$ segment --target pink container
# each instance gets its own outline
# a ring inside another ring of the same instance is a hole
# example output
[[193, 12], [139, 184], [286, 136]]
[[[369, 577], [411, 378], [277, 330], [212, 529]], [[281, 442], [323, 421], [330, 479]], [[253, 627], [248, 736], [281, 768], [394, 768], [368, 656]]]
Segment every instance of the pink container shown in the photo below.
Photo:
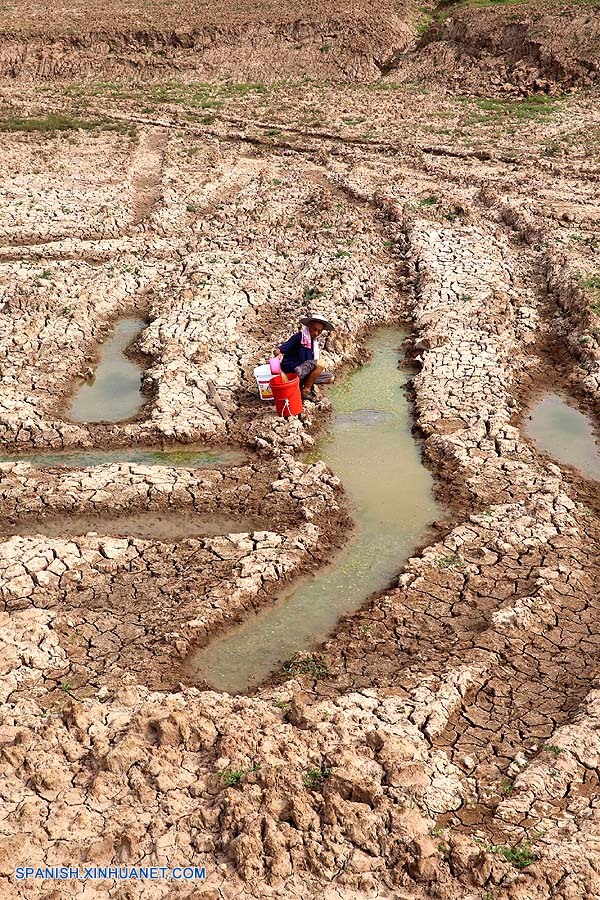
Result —
[[274, 357], [269, 360], [270, 371], [273, 375], [277, 375], [281, 374], [281, 363], [279, 357]]

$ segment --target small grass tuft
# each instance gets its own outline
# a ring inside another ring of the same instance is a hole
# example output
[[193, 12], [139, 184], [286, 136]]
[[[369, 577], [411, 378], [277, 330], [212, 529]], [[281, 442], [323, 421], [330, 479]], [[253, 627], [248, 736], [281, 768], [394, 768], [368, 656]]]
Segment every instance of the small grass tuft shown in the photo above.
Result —
[[456, 554], [445, 556], [439, 556], [436, 561], [438, 566], [443, 569], [448, 568], [463, 568], [465, 564], [461, 557]]
[[516, 868], [523, 869], [527, 867], [537, 860], [537, 856], [533, 851], [529, 842], [526, 842], [521, 845], [517, 846], [498, 845], [493, 848], [495, 852], [499, 853]]
[[329, 673], [329, 666], [325, 661], [318, 657], [311, 655], [298, 659], [294, 659], [284, 663], [283, 670], [288, 677], [295, 677], [299, 675], [306, 674], [318, 679], [328, 677]]
[[563, 751], [564, 753], [564, 748], [556, 745], [543, 745], [542, 750], [552, 753], [556, 759]]
[[317, 299], [322, 296], [322, 291], [318, 287], [312, 286], [307, 286], [304, 291], [303, 296], [305, 300], [312, 301]]
[[507, 797], [512, 795], [514, 788], [513, 784], [510, 780], [506, 779], [500, 784], [499, 791], [502, 797]]
[[305, 786], [312, 790], [321, 790], [324, 782], [330, 776], [332, 769], [323, 767], [321, 769], [315, 768], [309, 769], [304, 773], [303, 780]]
[[239, 786], [247, 775], [257, 771], [261, 768], [260, 764], [256, 763], [249, 769], [228, 769], [219, 771], [219, 775], [227, 787], [232, 787]]

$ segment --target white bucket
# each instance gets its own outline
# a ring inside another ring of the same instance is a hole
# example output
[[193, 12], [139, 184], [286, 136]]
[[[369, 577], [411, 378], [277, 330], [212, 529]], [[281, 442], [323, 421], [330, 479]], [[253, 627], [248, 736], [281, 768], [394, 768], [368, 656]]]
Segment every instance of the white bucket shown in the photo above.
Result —
[[273, 396], [270, 385], [271, 378], [273, 377], [269, 364], [256, 367], [253, 371], [258, 387], [261, 400], [273, 400]]

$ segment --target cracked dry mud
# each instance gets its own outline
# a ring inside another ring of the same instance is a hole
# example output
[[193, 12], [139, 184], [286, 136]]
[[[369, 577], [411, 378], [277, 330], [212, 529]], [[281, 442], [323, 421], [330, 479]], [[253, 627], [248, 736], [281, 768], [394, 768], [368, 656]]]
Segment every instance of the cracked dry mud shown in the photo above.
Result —
[[[111, 28], [96, 9], [84, 41], [63, 34], [59, 11], [40, 30], [34, 4], [23, 4], [21, 27], [0, 36], [3, 119], [63, 115], [67, 130], [3, 130], [0, 186], [0, 449], [16, 458], [0, 464], [0, 896], [30, 898], [96, 897], [313, 898], [447, 898], [451, 900], [590, 900], [600, 895], [599, 501], [597, 484], [538, 450], [522, 428], [530, 401], [548, 390], [565, 392], [597, 422], [600, 400], [599, 243], [600, 109], [591, 50], [598, 29], [595, 4], [567, 4], [560, 13], [528, 2], [510, 7], [528, 51], [521, 55], [506, 9], [464, 9], [434, 23], [419, 43], [408, 10], [384, 5], [385, 29], [340, 3], [336, 28], [310, 5], [300, 28], [286, 5], [245, 34], [225, 6], [187, 41], [174, 31], [170, 45], [151, 16], [134, 39], [128, 11], [116, 6]], [[251, 372], [314, 302], [337, 327], [324, 352], [341, 377], [363, 359], [364, 338], [376, 325], [402, 321], [410, 331], [415, 431], [447, 515], [426, 547], [408, 560], [395, 585], [343, 619], [328, 642], [249, 696], [228, 696], [186, 682], [188, 653], [273, 600], [282, 585], [324, 563], [347, 538], [352, 516], [339, 479], [322, 464], [301, 461], [331, 412], [326, 395], [307, 405], [300, 419], [280, 420], [257, 397]], [[70, 399], [115, 323], [132, 314], [148, 322], [133, 349], [143, 371], [143, 409], [125, 423], [69, 422]], [[207, 470], [115, 463], [76, 469], [40, 468], [26, 460], [31, 450], [147, 447], [176, 442], [242, 447], [248, 461]], [[206, 865], [208, 879], [202, 884], [136, 883], [14, 882], [15, 864]], [[237, 41], [241, 50], [226, 80], [224, 59]], [[544, 42], [552, 28], [561, 31], [552, 55]], [[215, 406], [208, 382], [216, 386], [227, 416]], [[233, 787], [221, 775], [228, 770], [244, 773]], [[542, 102], [526, 98], [531, 88], [545, 89]], [[587, 44], [572, 37], [585, 19]]]

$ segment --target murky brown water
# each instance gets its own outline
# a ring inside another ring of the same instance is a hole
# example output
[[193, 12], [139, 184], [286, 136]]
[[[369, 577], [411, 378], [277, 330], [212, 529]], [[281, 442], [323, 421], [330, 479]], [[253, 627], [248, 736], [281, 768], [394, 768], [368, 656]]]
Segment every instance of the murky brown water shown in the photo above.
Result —
[[560, 463], [571, 465], [590, 478], [600, 479], [600, 454], [592, 420], [558, 394], [549, 394], [535, 404], [529, 411], [531, 418], [525, 420], [525, 431], [532, 438], [539, 448], [555, 458]]
[[66, 516], [38, 517], [34, 520], [20, 520], [13, 523], [8, 519], [0, 520], [0, 535], [4, 537], [15, 535], [42, 535], [64, 539], [93, 532], [102, 536], [129, 537], [169, 542], [210, 535], [250, 532], [264, 529], [264, 525], [254, 520], [216, 515], [202, 518], [193, 512], [159, 512], [151, 510], [109, 517], [105, 516]]
[[146, 325], [144, 321], [138, 318], [127, 318], [119, 322], [103, 346], [94, 379], [88, 382], [82, 382], [75, 395], [69, 411], [69, 418], [74, 421], [83, 423], [104, 421], [115, 422], [131, 418], [139, 411], [144, 401], [140, 391], [141, 381], [141, 367], [127, 357], [124, 351], [135, 340]]
[[398, 368], [403, 331], [392, 328], [379, 330], [370, 343], [375, 355], [371, 363], [355, 372], [328, 393], [336, 407], [330, 433], [318, 447], [312, 458], [322, 458], [341, 479], [354, 505], [358, 528], [349, 545], [335, 563], [282, 596], [278, 604], [250, 617], [243, 625], [190, 656], [186, 670], [191, 681], [205, 679], [211, 687], [233, 693], [252, 689], [298, 650], [310, 648], [327, 637], [343, 614], [358, 609], [371, 594], [388, 586], [424, 535], [427, 526], [441, 514], [432, 496], [432, 477], [422, 463], [419, 448], [411, 433], [412, 421], [410, 405], [402, 389], [409, 377]]

